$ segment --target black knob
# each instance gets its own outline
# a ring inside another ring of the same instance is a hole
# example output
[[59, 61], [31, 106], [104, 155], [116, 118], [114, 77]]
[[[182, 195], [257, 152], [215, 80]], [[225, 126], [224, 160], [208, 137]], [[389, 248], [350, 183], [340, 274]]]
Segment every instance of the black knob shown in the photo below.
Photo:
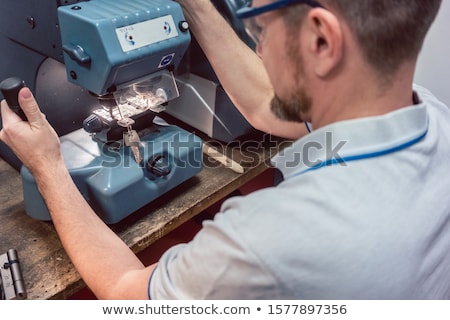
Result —
[[168, 159], [163, 155], [159, 155], [151, 158], [147, 161], [147, 170], [152, 174], [158, 177], [164, 177], [170, 174], [171, 170], [171, 166]]
[[3, 80], [0, 84], [0, 89], [10, 108], [18, 115], [24, 120], [28, 120], [20, 107], [18, 100], [18, 95], [20, 90], [26, 86], [24, 81], [17, 77], [13, 77]]
[[183, 21], [179, 22], [179, 27], [182, 32], [187, 32], [189, 29], [189, 25], [187, 21]]
[[103, 127], [103, 123], [101, 119], [96, 115], [95, 114], [91, 114], [90, 116], [83, 121], [83, 128], [86, 132], [91, 133], [97, 133], [102, 131]]

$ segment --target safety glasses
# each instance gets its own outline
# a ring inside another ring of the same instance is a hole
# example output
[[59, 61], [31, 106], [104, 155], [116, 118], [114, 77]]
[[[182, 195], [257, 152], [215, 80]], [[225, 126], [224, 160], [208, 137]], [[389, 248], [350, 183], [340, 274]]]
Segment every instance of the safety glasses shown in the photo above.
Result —
[[310, 6], [314, 8], [319, 7], [324, 7], [317, 2], [313, 0], [282, 0], [276, 1], [266, 5], [258, 7], [252, 7], [252, 0], [249, 0], [247, 5], [240, 9], [236, 13], [237, 17], [243, 20], [246, 30], [248, 34], [257, 45], [259, 44], [263, 30], [253, 18], [257, 16], [267, 12], [276, 10], [284, 8], [292, 5], [305, 4]]

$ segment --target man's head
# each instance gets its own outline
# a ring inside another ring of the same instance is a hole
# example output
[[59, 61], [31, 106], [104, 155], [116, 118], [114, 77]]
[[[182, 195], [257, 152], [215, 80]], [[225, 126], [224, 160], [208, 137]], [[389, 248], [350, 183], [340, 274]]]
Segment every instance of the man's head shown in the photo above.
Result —
[[[337, 88], [336, 83], [343, 83], [350, 79], [350, 75], [357, 75], [356, 80], [361, 82], [357, 74], [358, 68], [367, 75], [368, 81], [378, 85], [381, 91], [394, 85], [399, 78], [411, 78], [415, 64], [426, 34], [440, 7], [441, 0], [341, 0], [291, 1], [287, 0], [277, 9], [255, 16], [254, 20], [261, 29], [259, 35], [260, 41], [257, 51], [263, 59], [273, 82], [276, 95], [273, 101], [273, 111], [281, 118], [292, 121], [309, 120], [308, 111], [320, 97], [314, 89], [325, 90]], [[273, 5], [281, 1], [255, 0], [251, 7]], [[278, 57], [273, 50], [278, 50]], [[280, 27], [280, 21], [285, 25]]]
[[368, 62], [383, 76], [395, 73], [400, 65], [406, 61], [415, 60], [420, 52], [426, 35], [437, 14], [442, 0], [362, 0], [358, 1], [350, 0], [320, 0], [323, 5], [336, 13], [347, 23], [354, 34], [363, 53]]

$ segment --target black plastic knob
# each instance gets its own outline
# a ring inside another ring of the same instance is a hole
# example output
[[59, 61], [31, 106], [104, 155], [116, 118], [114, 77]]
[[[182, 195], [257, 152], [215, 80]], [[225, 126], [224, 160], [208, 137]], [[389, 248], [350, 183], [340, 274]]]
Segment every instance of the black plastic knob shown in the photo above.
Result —
[[0, 83], [0, 89], [10, 108], [24, 120], [28, 120], [20, 107], [18, 100], [18, 95], [20, 90], [26, 86], [24, 81], [17, 77], [12, 77], [4, 80]]
[[102, 131], [103, 127], [103, 123], [101, 119], [96, 115], [95, 114], [91, 114], [90, 116], [83, 121], [83, 128], [86, 132], [91, 133], [97, 133]]
[[169, 160], [163, 155], [159, 155], [149, 159], [147, 162], [147, 170], [152, 174], [157, 177], [164, 177], [170, 174], [171, 170], [171, 166]]

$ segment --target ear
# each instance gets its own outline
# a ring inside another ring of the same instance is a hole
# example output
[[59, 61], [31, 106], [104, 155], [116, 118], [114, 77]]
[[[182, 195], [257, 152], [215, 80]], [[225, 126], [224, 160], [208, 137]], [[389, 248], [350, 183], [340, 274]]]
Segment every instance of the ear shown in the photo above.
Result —
[[305, 29], [307, 32], [307, 48], [310, 60], [315, 62], [313, 69], [317, 76], [321, 77], [325, 77], [335, 70], [339, 65], [343, 58], [344, 41], [342, 28], [340, 23], [336, 16], [329, 11], [318, 8], [310, 10], [305, 22], [306, 24]]

